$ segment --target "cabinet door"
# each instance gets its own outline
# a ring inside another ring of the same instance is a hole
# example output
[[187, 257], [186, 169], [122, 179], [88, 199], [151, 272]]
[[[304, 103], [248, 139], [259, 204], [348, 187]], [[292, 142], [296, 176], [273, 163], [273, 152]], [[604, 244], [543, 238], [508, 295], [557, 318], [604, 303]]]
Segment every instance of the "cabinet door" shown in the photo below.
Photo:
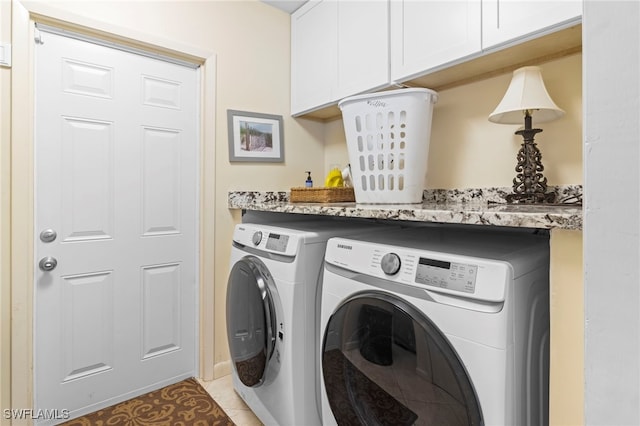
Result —
[[351, 95], [388, 86], [389, 80], [389, 35], [388, 10], [389, 2], [385, 0], [377, 0], [364, 2], [350, 1], [338, 2], [338, 56], [337, 91], [338, 99]]
[[483, 49], [495, 47], [501, 44], [559, 29], [565, 26], [579, 22], [582, 14], [582, 0], [549, 1], [541, 0], [482, 0], [482, 19], [483, 27], [482, 31]]
[[325, 105], [335, 100], [337, 68], [337, 55], [338, 19], [337, 15], [338, 3], [332, 0], [310, 1], [291, 15], [291, 110], [294, 115]]
[[402, 81], [446, 64], [480, 52], [481, 48], [481, 0], [470, 0], [452, 1], [448, 0], [428, 1], [394, 0], [390, 4], [391, 40], [391, 80]]

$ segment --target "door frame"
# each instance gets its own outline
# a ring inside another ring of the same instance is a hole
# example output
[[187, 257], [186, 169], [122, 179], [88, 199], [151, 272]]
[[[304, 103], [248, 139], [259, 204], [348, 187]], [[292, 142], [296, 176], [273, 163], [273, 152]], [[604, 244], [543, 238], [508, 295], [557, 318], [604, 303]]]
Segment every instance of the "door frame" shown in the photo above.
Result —
[[[9, 182], [9, 196], [0, 200], [0, 214], [3, 234], [10, 232], [9, 250], [1, 250], [2, 277], [9, 276], [11, 320], [10, 360], [11, 376], [9, 385], [3, 383], [0, 392], [3, 402], [9, 393], [11, 408], [32, 408], [34, 395], [33, 354], [34, 315], [33, 306], [34, 278], [33, 268], [34, 250], [34, 119], [35, 104], [34, 81], [35, 23], [39, 22], [94, 37], [144, 50], [158, 51], [167, 56], [200, 64], [199, 188], [198, 246], [199, 328], [199, 376], [206, 380], [213, 380], [214, 340], [213, 314], [215, 257], [214, 248], [214, 224], [204, 218], [212, 217], [215, 210], [215, 142], [215, 82], [216, 58], [215, 53], [158, 37], [68, 13], [41, 3], [21, 2], [13, 0], [11, 4], [11, 33], [12, 45], [10, 142], [0, 145], [0, 158], [10, 158], [10, 167], [1, 169], [2, 182]], [[6, 354], [3, 348], [3, 366]], [[9, 305], [2, 300], [3, 308]], [[3, 336], [2, 347], [7, 342]]]

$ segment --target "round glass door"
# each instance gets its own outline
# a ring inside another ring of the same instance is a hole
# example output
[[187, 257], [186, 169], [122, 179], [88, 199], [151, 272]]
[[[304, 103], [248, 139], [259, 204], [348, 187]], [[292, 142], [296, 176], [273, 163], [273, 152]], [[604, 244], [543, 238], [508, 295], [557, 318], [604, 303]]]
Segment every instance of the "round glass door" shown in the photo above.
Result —
[[247, 256], [234, 264], [229, 276], [227, 290], [227, 333], [232, 363], [241, 382], [248, 387], [258, 386], [264, 382], [269, 361], [274, 351], [275, 344], [276, 316], [271, 291], [274, 286], [271, 276], [263, 262], [255, 256]]
[[371, 292], [357, 295], [344, 302], [330, 319], [325, 332], [322, 355], [322, 371], [327, 399], [338, 425], [482, 425], [482, 416], [476, 394], [465, 369], [456, 353], [446, 338], [428, 318], [414, 307], [401, 299], [387, 294]]

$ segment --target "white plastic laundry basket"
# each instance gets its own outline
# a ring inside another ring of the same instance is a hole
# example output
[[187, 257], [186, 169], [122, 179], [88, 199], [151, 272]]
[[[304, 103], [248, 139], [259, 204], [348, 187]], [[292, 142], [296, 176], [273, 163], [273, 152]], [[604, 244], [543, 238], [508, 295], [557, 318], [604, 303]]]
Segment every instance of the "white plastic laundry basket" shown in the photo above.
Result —
[[376, 204], [417, 203], [422, 202], [430, 139], [433, 105], [437, 100], [437, 94], [434, 90], [419, 88], [410, 88], [350, 97], [338, 102], [342, 112], [356, 202]]

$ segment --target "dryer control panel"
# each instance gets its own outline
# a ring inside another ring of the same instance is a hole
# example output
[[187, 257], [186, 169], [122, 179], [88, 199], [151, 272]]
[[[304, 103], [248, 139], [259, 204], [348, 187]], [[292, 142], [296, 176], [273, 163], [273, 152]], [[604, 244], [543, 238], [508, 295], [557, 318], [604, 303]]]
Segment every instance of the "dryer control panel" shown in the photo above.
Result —
[[267, 226], [257, 226], [250, 224], [243, 224], [236, 227], [234, 232], [233, 239], [234, 242], [245, 246], [268, 252], [280, 254], [287, 256], [295, 256], [298, 248], [298, 236], [294, 234], [286, 234], [282, 232], [275, 232]]

